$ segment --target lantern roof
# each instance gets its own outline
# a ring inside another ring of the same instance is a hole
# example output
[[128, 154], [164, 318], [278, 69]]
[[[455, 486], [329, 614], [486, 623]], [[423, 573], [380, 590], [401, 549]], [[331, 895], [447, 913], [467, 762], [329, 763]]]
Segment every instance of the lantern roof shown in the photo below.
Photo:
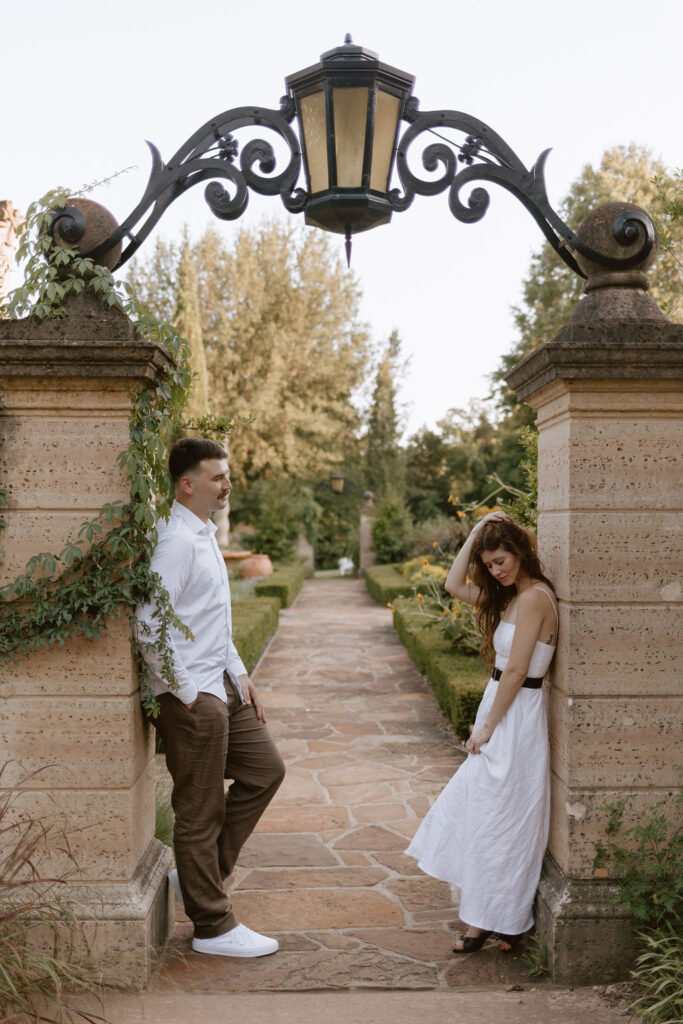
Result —
[[340, 74], [347, 72], [379, 71], [388, 83], [392, 81], [402, 89], [412, 90], [415, 80], [414, 76], [381, 62], [377, 53], [369, 49], [353, 43], [348, 33], [343, 44], [321, 54], [319, 63], [308, 67], [286, 77], [285, 82], [287, 89], [291, 91], [303, 89], [309, 82], [316, 82], [325, 73]]

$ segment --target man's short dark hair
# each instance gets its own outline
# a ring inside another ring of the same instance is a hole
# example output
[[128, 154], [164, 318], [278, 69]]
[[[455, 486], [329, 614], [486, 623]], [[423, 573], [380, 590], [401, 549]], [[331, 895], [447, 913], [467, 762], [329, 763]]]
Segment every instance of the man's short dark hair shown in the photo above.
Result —
[[228, 457], [226, 451], [216, 442], [209, 439], [193, 437], [182, 438], [174, 444], [169, 456], [169, 470], [173, 483], [177, 484], [181, 478], [194, 470], [203, 459], [224, 459]]

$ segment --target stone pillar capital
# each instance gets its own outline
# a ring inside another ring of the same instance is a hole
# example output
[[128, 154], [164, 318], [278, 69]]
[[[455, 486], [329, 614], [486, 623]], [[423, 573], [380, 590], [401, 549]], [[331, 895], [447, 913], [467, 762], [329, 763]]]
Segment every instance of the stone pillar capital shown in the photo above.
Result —
[[554, 381], [563, 381], [568, 387], [589, 381], [612, 382], [614, 389], [620, 390], [627, 386], [651, 389], [657, 382], [680, 383], [683, 379], [683, 325], [673, 324], [663, 319], [654, 321], [612, 320], [581, 322], [570, 321], [553, 340], [541, 346], [514, 367], [506, 376], [506, 381], [521, 399], [537, 409], [539, 393]]
[[130, 319], [120, 309], [104, 307], [94, 296], [80, 295], [68, 301], [64, 319], [39, 319], [31, 316], [21, 320], [0, 320], [0, 378], [4, 379], [4, 385], [11, 387], [13, 382], [33, 378], [58, 378], [62, 387], [103, 378], [121, 381], [128, 389], [135, 380], [153, 381], [171, 360], [171, 356], [160, 345], [146, 341], [138, 336]]

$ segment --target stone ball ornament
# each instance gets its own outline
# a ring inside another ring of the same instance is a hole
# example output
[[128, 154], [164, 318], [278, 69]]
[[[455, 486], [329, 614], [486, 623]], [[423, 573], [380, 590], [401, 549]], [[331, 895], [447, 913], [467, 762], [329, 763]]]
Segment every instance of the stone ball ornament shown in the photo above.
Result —
[[102, 205], [91, 200], [79, 197], [68, 198], [66, 207], [55, 211], [50, 229], [55, 245], [62, 247], [68, 247], [76, 245], [80, 254], [86, 256], [97, 253], [93, 256], [97, 264], [113, 270], [119, 262], [121, 254], [121, 243], [119, 242], [102, 254], [96, 252], [98, 247], [118, 229], [119, 225], [111, 213]]
[[581, 270], [589, 280], [599, 275], [616, 274], [620, 279], [625, 274], [642, 276], [655, 260], [657, 253], [657, 234], [653, 221], [646, 211], [631, 202], [612, 202], [603, 205], [590, 212], [579, 227], [577, 235], [582, 247], [577, 246], [575, 250], [576, 260]]

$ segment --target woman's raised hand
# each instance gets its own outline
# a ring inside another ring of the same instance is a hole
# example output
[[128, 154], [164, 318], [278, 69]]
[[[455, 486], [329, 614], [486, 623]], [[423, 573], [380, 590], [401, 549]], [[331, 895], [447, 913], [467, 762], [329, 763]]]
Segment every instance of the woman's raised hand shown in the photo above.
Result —
[[472, 533], [477, 532], [488, 522], [509, 520], [509, 516], [501, 510], [496, 510], [496, 511], [489, 513], [480, 520], [477, 523], [473, 528]]

